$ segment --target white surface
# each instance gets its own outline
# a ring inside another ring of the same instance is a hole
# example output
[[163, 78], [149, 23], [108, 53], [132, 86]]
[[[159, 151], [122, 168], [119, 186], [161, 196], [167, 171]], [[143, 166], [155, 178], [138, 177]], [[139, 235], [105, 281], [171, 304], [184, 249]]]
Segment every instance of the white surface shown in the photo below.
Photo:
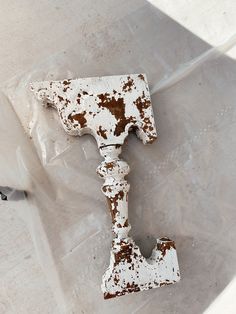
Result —
[[219, 45], [226, 40], [235, 34], [236, 24], [234, 13], [236, 10], [236, 2], [229, 0], [220, 1], [210, 0], [204, 1], [204, 3], [200, 0], [191, 1], [187, 0], [176, 0], [178, 1], [171, 0], [167, 1], [155, 0], [148, 0], [151, 3], [164, 13], [166, 14], [194, 34], [214, 47]]
[[205, 314], [219, 314], [224, 313], [231, 314], [235, 314], [235, 301], [234, 301], [236, 289], [236, 279], [234, 278], [230, 283], [217, 298], [204, 313]]
[[[157, 308], [157, 300], [163, 300], [158, 305], [158, 313], [190, 313], [202, 313], [219, 295], [235, 276], [236, 255], [234, 246], [235, 240], [235, 167], [235, 122], [234, 118], [235, 102], [235, 62], [231, 51], [230, 57], [217, 59], [212, 67], [203, 67], [185, 80], [183, 86], [186, 92], [181, 99], [178, 92], [181, 83], [168, 91], [154, 96], [160, 105], [158, 115], [160, 133], [159, 154], [149, 161], [155, 163], [155, 157], [161, 162], [153, 169], [159, 177], [159, 186], [153, 191], [158, 194], [158, 199], [154, 204], [142, 201], [142, 207], [152, 206], [163, 207], [158, 216], [158, 223], [151, 221], [143, 216], [140, 204], [134, 200], [139, 194], [133, 194], [133, 204], [152, 234], [157, 233], [157, 228], [164, 232], [178, 236], [177, 246], [180, 253], [180, 266], [183, 270], [183, 281], [172, 290], [163, 288], [158, 294], [151, 293], [143, 294], [143, 301], [135, 309], [135, 313], [150, 313]], [[103, 16], [109, 16], [109, 22], [137, 9], [137, 20], [140, 16], [139, 8], [147, 1], [105, 1], [101, 2], [87, 1], [40, 1], [1, 1], [0, 19], [3, 26], [0, 31], [1, 39], [0, 55], [1, 82], [46, 57], [73, 44], [76, 37], [80, 37], [94, 49], [91, 38], [87, 41], [87, 37], [105, 26], [107, 21]], [[169, 17], [158, 11], [159, 0], [149, 13], [155, 12], [160, 28], [155, 31], [161, 46], [155, 45], [150, 52], [149, 58], [142, 60], [143, 64], [152, 63], [150, 55], [160, 59], [159, 67], [150, 71], [149, 76], [153, 81], [154, 73], [161, 80], [166, 71], [173, 75], [180, 65], [188, 62], [210, 48], [209, 44], [217, 45], [235, 33], [235, 24], [236, 18], [235, 1], [168, 1], [168, 5], [160, 7]], [[38, 264], [26, 225], [17, 215], [23, 209], [19, 206], [2, 203], [1, 208], [0, 228], [1, 232], [0, 269], [1, 276], [0, 309], [3, 313], [58, 313], [55, 301], [44, 275]], [[110, 38], [112, 48], [106, 56], [96, 47], [96, 58], [101, 62], [108, 62], [115, 52], [122, 48], [122, 36], [116, 39]], [[182, 130], [177, 112], [182, 109], [182, 118], [191, 104], [198, 106], [195, 112], [202, 112], [201, 118], [196, 121], [193, 116], [186, 115], [185, 123], [189, 121], [189, 126]], [[97, 308], [91, 305], [88, 299], [87, 307], [82, 309], [81, 313], [99, 313]], [[135, 299], [124, 301], [127, 311], [132, 312], [132, 303]], [[145, 24], [154, 22], [154, 17], [150, 14], [150, 20], [141, 20], [140, 29]], [[136, 231], [140, 238], [146, 236], [145, 228]], [[168, 124], [165, 117], [171, 120], [171, 115], [175, 115], [176, 121]], [[139, 165], [139, 156], [135, 155], [133, 166]], [[208, 239], [214, 235], [216, 242], [208, 244]], [[194, 144], [192, 153], [188, 151], [189, 143]], [[115, 314], [117, 304], [111, 303], [112, 310]], [[86, 151], [87, 156], [92, 155], [90, 146]], [[178, 26], [175, 19], [190, 31]], [[202, 101], [197, 103], [193, 100], [200, 96]], [[73, 240], [70, 233], [68, 237], [68, 244]], [[176, 231], [176, 223], [183, 227]], [[130, 63], [135, 63], [131, 53]], [[174, 145], [183, 139], [180, 146]], [[205, 42], [201, 41], [197, 36], [204, 38]], [[171, 190], [171, 197], [165, 198]], [[70, 15], [75, 18], [71, 23]], [[233, 284], [228, 289], [235, 289]], [[178, 111], [173, 109], [178, 105]], [[137, 150], [143, 151], [143, 147]]]
[[[157, 137], [154, 121], [149, 90], [145, 73], [140, 79], [139, 74], [133, 74], [126, 76], [110, 76], [86, 78], [67, 81], [56, 81], [32, 82], [31, 85], [32, 90], [40, 101], [45, 104], [49, 103], [53, 107], [57, 110], [60, 117], [63, 128], [70, 135], [76, 136], [81, 136], [85, 134], [91, 134], [96, 139], [98, 148], [109, 145], [123, 145], [126, 138], [127, 138], [129, 129], [134, 126], [138, 129], [137, 134], [144, 144], [151, 142]], [[123, 130], [116, 133], [116, 128], [118, 124], [117, 118], [107, 109], [100, 105], [101, 100], [99, 96], [106, 95], [107, 101], [116, 100], [114, 101], [122, 100], [125, 107], [125, 111], [124, 115], [127, 119], [131, 117], [135, 120], [128, 123], [123, 122]], [[82, 114], [85, 119], [84, 126], [80, 126], [80, 122], [72, 117], [77, 114]], [[139, 97], [144, 105], [144, 109], [142, 111], [143, 115], [142, 117], [135, 103], [139, 101]], [[124, 87], [127, 82], [133, 84], [129, 92]], [[100, 128], [105, 132], [105, 136], [102, 136]], [[145, 119], [148, 119], [149, 123], [144, 123]], [[144, 126], [148, 127], [145, 130]]]
[[19, 203], [9, 204], [1, 203], [0, 208], [1, 212], [0, 245], [0, 313], [3, 314], [15, 314], [36, 313], [40, 314], [44, 313], [57, 314], [58, 310], [57, 306], [54, 300], [53, 294], [47, 283], [47, 279], [39, 265], [33, 244], [26, 224], [19, 217], [18, 212], [24, 210], [23, 206], [25, 205]]

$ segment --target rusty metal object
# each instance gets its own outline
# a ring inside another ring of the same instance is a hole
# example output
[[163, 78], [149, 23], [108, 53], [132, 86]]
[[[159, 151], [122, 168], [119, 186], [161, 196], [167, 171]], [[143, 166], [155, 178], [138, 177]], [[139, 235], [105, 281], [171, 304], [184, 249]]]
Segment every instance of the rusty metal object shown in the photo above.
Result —
[[129, 167], [127, 163], [119, 158], [122, 146], [130, 130], [134, 130], [144, 144], [153, 142], [157, 137], [147, 80], [145, 74], [134, 74], [130, 75], [87, 78], [71, 80], [35, 82], [31, 84], [31, 88], [39, 100], [46, 105], [57, 109], [64, 129], [71, 135], [91, 134], [96, 138], [100, 153], [104, 157], [104, 161], [98, 166], [97, 171], [98, 175], [105, 180], [102, 190], [107, 199], [112, 219], [112, 229], [115, 236], [112, 243], [110, 264], [104, 275], [101, 288], [106, 299], [130, 293], [168, 285], [180, 280], [179, 270], [176, 251], [174, 242], [166, 238], [157, 239], [157, 243], [149, 259], [145, 259], [142, 255], [139, 248], [128, 234], [131, 227], [128, 220], [128, 193], [130, 186], [125, 178], [129, 171]]

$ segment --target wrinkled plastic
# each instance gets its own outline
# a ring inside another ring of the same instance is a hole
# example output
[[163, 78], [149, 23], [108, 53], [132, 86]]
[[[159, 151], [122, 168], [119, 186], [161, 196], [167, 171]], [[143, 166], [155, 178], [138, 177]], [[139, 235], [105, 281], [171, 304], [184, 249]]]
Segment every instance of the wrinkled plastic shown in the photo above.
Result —
[[[235, 192], [236, 182], [235, 172], [236, 144], [235, 130], [236, 114], [235, 103], [236, 95], [235, 82], [236, 68], [235, 61], [223, 54], [236, 44], [233, 37], [218, 48], [213, 48], [162, 14], [156, 14], [150, 6], [144, 6], [106, 29], [88, 35], [85, 40], [80, 39], [71, 47], [41, 63], [20, 76], [15, 77], [2, 87], [0, 125], [1, 157], [0, 185], [26, 191], [28, 204], [27, 219], [39, 258], [56, 298], [61, 313], [149, 313], [158, 307], [161, 314], [168, 308], [168, 313], [184, 313], [180, 305], [184, 302], [186, 310], [195, 302], [194, 295], [201, 293], [196, 313], [202, 312], [232, 278], [235, 272], [236, 253], [231, 247], [236, 238], [235, 224], [236, 218], [235, 204], [236, 198]], [[127, 179], [131, 184], [129, 199], [129, 215], [132, 228], [131, 233], [145, 256], [149, 255], [157, 237], [167, 236], [176, 241], [182, 280], [175, 286], [138, 293], [104, 302], [100, 289], [101, 278], [109, 262], [111, 239], [111, 221], [104, 197], [99, 189], [103, 183], [96, 174], [96, 168], [102, 160], [98, 152], [96, 143], [91, 136], [71, 137], [63, 130], [56, 111], [42, 106], [29, 89], [29, 82], [56, 79], [135, 73], [147, 73], [152, 95], [152, 104], [160, 139], [151, 145], [144, 146], [134, 135], [130, 135], [122, 155], [132, 169]], [[218, 288], [209, 288], [217, 276]]]

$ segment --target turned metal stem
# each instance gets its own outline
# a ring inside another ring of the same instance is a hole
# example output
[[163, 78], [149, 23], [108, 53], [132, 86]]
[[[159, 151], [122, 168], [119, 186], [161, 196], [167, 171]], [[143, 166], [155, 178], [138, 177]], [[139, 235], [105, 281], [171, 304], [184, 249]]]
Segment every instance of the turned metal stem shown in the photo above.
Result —
[[105, 160], [101, 163], [97, 169], [97, 172], [105, 181], [102, 187], [102, 191], [106, 197], [110, 211], [112, 219], [112, 229], [114, 233], [116, 238], [120, 239], [127, 238], [131, 227], [128, 221], [128, 193], [130, 186], [128, 182], [124, 178], [129, 172], [129, 167], [127, 163], [119, 158], [119, 154], [121, 153], [121, 146], [117, 145], [111, 145], [99, 149]]

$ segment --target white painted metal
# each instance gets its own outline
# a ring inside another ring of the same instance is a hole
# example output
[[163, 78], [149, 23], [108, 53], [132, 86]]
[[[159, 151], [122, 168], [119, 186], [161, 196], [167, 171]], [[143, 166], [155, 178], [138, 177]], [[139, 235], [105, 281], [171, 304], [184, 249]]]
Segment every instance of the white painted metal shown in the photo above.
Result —
[[125, 178], [129, 171], [129, 165], [120, 159], [121, 148], [130, 130], [135, 129], [137, 136], [145, 143], [152, 143], [157, 137], [147, 80], [145, 74], [133, 74], [129, 75], [90, 78], [47, 82], [36, 82], [31, 84], [31, 88], [38, 98], [45, 104], [57, 109], [64, 129], [71, 135], [82, 135], [88, 133], [94, 136], [104, 160], [97, 169], [99, 176], [105, 179], [102, 190], [107, 199], [112, 218], [113, 230], [115, 237], [112, 244], [110, 263], [109, 267], [103, 277], [102, 290], [106, 299], [130, 293], [162, 286], [177, 282], [180, 278], [177, 257], [174, 242], [166, 238], [158, 239], [155, 247], [150, 258], [145, 260], [138, 247], [128, 234], [131, 227], [128, 221], [128, 192], [130, 187]]
[[57, 109], [61, 119], [62, 124], [66, 132], [72, 135], [82, 135], [88, 133], [93, 135], [97, 141], [99, 147], [118, 144], [122, 145], [131, 127], [137, 128], [137, 135], [141, 138], [144, 143], [152, 142], [156, 137], [156, 131], [154, 127], [154, 121], [149, 91], [147, 81], [144, 74], [134, 74], [132, 75], [98, 77], [59, 81], [49, 82], [50, 81], [40, 82], [35, 82], [31, 85], [39, 100], [43, 101], [45, 105], [51, 105]]

